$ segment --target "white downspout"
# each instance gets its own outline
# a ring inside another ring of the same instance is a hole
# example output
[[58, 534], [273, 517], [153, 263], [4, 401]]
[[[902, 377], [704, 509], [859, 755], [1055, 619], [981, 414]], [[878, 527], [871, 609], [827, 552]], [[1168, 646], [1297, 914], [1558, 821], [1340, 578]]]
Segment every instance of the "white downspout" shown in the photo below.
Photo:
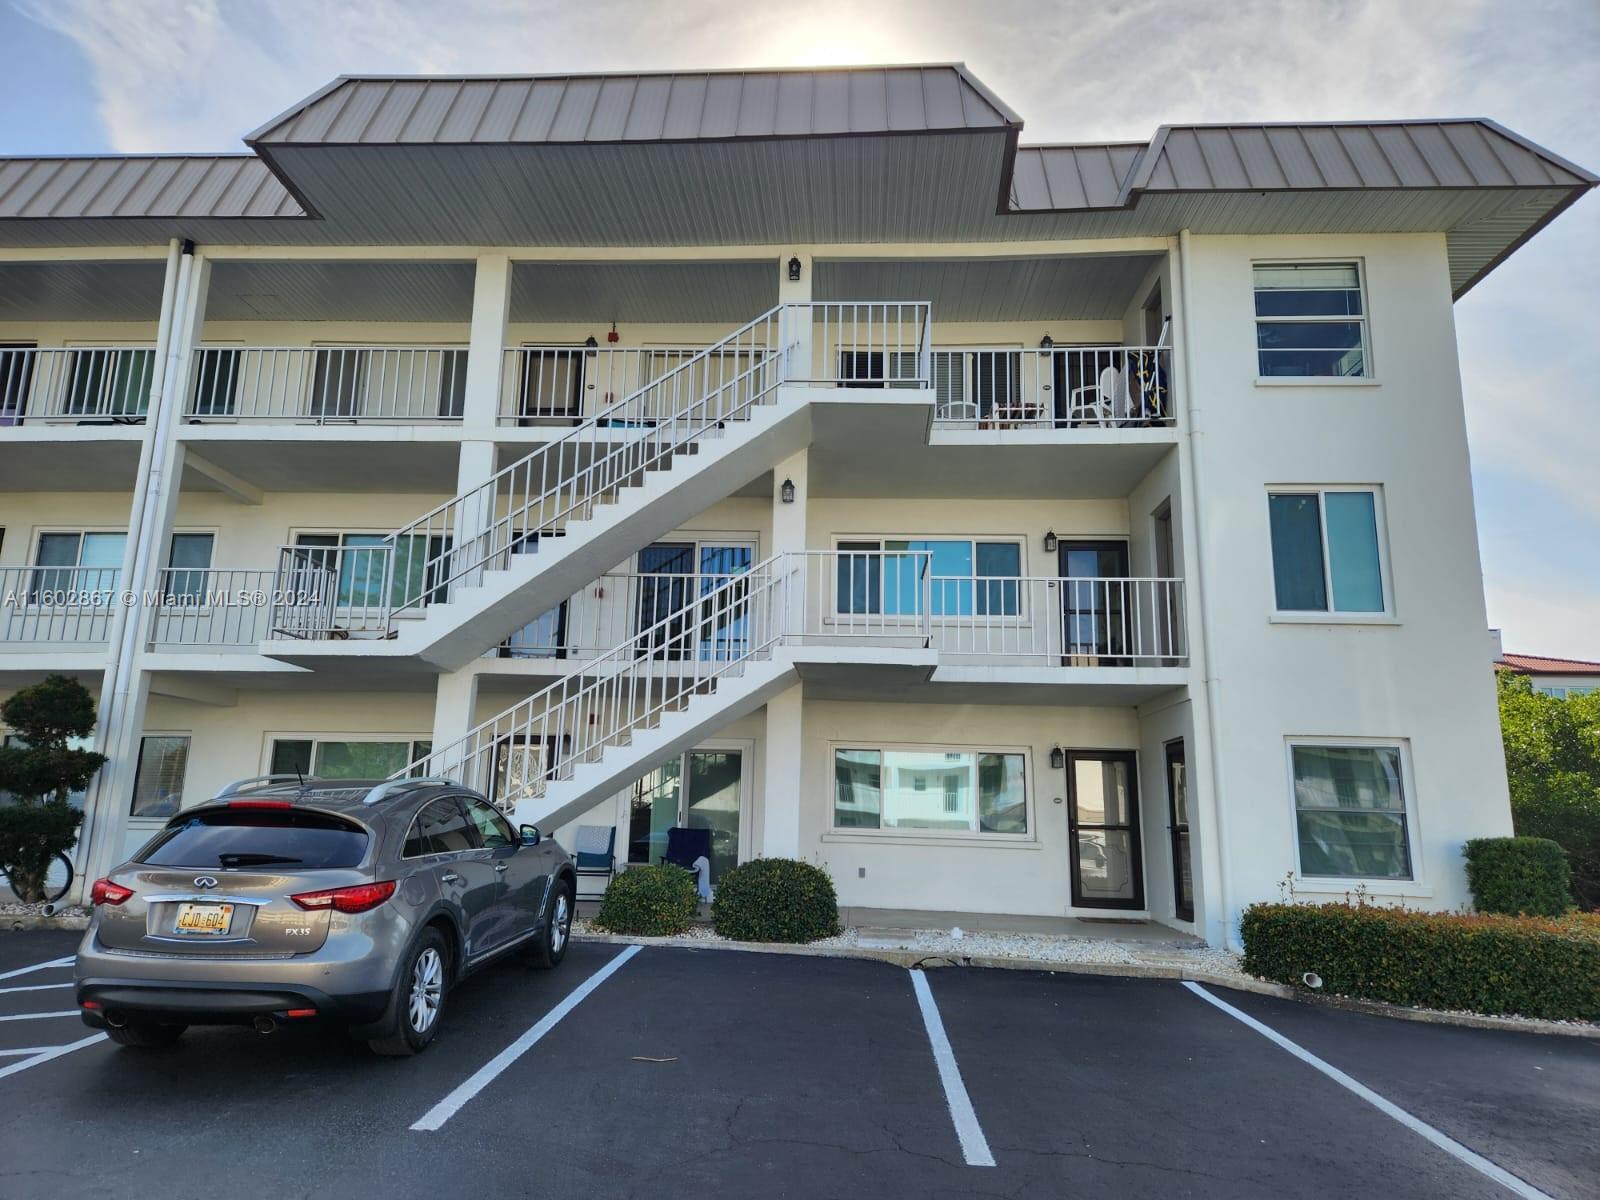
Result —
[[1201, 692], [1193, 695], [1196, 735], [1205, 741], [1209, 763], [1209, 814], [1216, 839], [1221, 929], [1224, 945], [1233, 948], [1231, 868], [1226, 806], [1223, 801], [1221, 766], [1215, 716], [1217, 709], [1217, 680], [1209, 658], [1215, 640], [1203, 554], [1203, 523], [1200, 509], [1199, 448], [1203, 443], [1203, 432], [1194, 418], [1197, 393], [1189, 303], [1188, 266], [1191, 250], [1191, 232], [1185, 227], [1178, 234], [1177, 288], [1184, 331], [1179, 348], [1183, 373], [1184, 435], [1178, 442], [1181, 469], [1180, 488], [1185, 510], [1185, 551], [1190, 557], [1185, 571], [1193, 580], [1191, 607], [1198, 617], [1198, 635], [1191, 647], [1191, 669], [1198, 672], [1202, 681]]

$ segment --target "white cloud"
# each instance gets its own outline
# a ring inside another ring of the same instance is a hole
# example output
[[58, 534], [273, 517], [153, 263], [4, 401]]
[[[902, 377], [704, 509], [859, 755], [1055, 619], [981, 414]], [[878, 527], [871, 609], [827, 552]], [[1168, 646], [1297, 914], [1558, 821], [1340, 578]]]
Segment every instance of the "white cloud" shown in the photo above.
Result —
[[[285, 0], [256, 4], [201, 0], [16, 0], [23, 13], [76, 41], [92, 67], [108, 142], [124, 151], [221, 149], [339, 73], [470, 72], [790, 65], [821, 61], [964, 60], [1025, 118], [1029, 140], [1147, 136], [1159, 122], [1488, 115], [1592, 168], [1600, 162], [1592, 105], [1600, 90], [1600, 5], [1591, 0], [1329, 0], [1236, 0], [1225, 7], [1179, 0], [1033, 0], [816, 1], [778, 8], [698, 0], [593, 0], [589, 2]], [[1456, 309], [1482, 520], [1503, 525], [1521, 515], [1505, 510], [1531, 489], [1587, 519], [1579, 560], [1600, 558], [1600, 351], [1595, 334], [1594, 280], [1600, 276], [1600, 201], [1591, 195], [1502, 266]], [[1531, 520], [1516, 562], [1487, 540], [1485, 567], [1501, 620], [1577, 637], [1595, 607], [1565, 542], [1541, 544], [1540, 523]], [[1536, 595], [1503, 582], [1525, 576], [1528, 545], [1539, 548], [1551, 577]], [[1555, 594], [1587, 608], [1565, 623], [1549, 610]], [[1513, 496], [1500, 480], [1521, 481]]]

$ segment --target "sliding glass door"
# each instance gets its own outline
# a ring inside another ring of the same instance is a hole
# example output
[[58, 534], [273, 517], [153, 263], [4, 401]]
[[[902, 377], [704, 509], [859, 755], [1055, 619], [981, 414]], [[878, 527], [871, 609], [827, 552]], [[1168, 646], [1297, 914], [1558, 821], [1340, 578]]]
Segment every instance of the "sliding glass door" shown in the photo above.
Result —
[[692, 750], [661, 765], [635, 783], [630, 793], [627, 861], [634, 864], [661, 863], [666, 852], [668, 831], [675, 827], [711, 830], [711, 877], [713, 884], [738, 862], [741, 825], [743, 750], [707, 748]]

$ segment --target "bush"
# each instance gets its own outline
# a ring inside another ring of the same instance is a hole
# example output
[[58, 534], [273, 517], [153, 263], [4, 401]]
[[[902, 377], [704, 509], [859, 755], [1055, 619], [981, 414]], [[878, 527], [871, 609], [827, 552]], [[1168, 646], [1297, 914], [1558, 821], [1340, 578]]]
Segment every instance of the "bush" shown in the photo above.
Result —
[[0, 720], [18, 734], [18, 742], [0, 747], [0, 793], [8, 794], [11, 802], [0, 810], [0, 862], [8, 871], [11, 889], [24, 902], [43, 899], [42, 881], [50, 860], [73, 846], [82, 817], [68, 802], [70, 792], [85, 788], [106, 759], [99, 753], [71, 748], [70, 740], [92, 734], [96, 719], [94, 698], [75, 678], [52, 674], [39, 683], [19, 690], [0, 704]]
[[1570, 909], [1570, 871], [1565, 850], [1556, 842], [1547, 838], [1518, 836], [1468, 840], [1465, 846], [1466, 872], [1476, 908], [1481, 912], [1514, 915], [1560, 916]]
[[1538, 784], [1512, 791], [1513, 822], [1518, 834], [1555, 841], [1566, 851], [1570, 867], [1572, 896], [1581, 907], [1590, 910], [1600, 909], [1600, 787], [1585, 777], [1570, 773], [1557, 773]]
[[43, 882], [50, 864], [57, 853], [67, 850], [74, 844], [83, 814], [68, 803], [52, 800], [41, 803], [0, 805], [0, 864], [7, 872], [11, 889], [19, 899], [35, 901], [43, 897]]
[[1417, 913], [1398, 909], [1342, 904], [1300, 905], [1276, 903], [1251, 905], [1242, 916], [1245, 971], [1280, 983], [1301, 984], [1303, 973], [1316, 972], [1331, 993], [1410, 1006], [1556, 1019], [1600, 1020], [1600, 918], [1582, 913], [1560, 918]]
[[688, 929], [696, 913], [698, 900], [693, 873], [673, 865], [662, 864], [631, 867], [615, 876], [607, 888], [595, 925], [612, 933], [640, 936], [670, 936], [682, 933]]
[[804, 943], [839, 934], [836, 893], [830, 876], [820, 868], [803, 861], [773, 858], [753, 860], [727, 871], [717, 885], [712, 904], [713, 924], [718, 935], [737, 940]]

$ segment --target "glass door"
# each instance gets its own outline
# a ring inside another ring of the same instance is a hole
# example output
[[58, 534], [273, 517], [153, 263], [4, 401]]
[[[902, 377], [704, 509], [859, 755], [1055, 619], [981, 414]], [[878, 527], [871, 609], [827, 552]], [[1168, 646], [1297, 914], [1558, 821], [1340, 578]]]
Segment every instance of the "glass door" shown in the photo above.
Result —
[[1124, 582], [1128, 575], [1128, 547], [1126, 541], [1063, 541], [1059, 548], [1059, 572], [1063, 579], [1073, 581], [1062, 584], [1063, 622], [1063, 666], [1119, 666], [1132, 665], [1127, 656], [1131, 617]]
[[1167, 743], [1165, 749], [1171, 845], [1173, 866], [1175, 915], [1181, 920], [1194, 921], [1194, 901], [1191, 856], [1190, 819], [1187, 791], [1186, 747], [1182, 738]]
[[698, 748], [665, 763], [634, 783], [629, 799], [628, 863], [651, 864], [663, 862], [670, 828], [678, 827], [711, 830], [711, 879], [713, 884], [738, 862], [741, 824], [743, 751]]
[[[641, 634], [649, 631], [640, 652], [654, 657], [675, 660], [735, 657], [743, 651], [748, 632], [748, 605], [742, 592], [726, 586], [732, 577], [746, 573], [754, 563], [753, 543], [701, 542], [662, 542], [645, 547], [639, 552], [638, 567], [640, 577], [637, 628]], [[703, 602], [689, 607], [698, 596]]]
[[1144, 905], [1138, 823], [1138, 799], [1135, 752], [1129, 751], [1068, 751], [1067, 758], [1072, 904], [1079, 907], [1141, 909]]

